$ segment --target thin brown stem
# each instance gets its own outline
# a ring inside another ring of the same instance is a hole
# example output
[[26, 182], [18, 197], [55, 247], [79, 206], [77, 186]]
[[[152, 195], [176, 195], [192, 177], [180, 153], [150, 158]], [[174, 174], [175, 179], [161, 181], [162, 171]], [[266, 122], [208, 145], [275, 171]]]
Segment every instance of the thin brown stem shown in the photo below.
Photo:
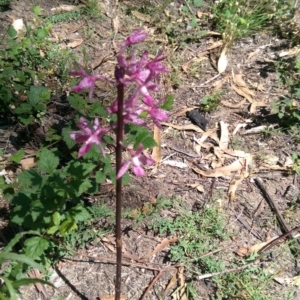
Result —
[[[122, 248], [121, 225], [121, 217], [122, 195], [122, 177], [116, 180], [116, 231], [115, 229], [116, 237], [116, 272], [115, 295], [115, 300], [120, 300], [121, 294], [121, 278], [122, 256]], [[117, 90], [118, 96], [117, 131], [116, 160], [116, 174], [118, 174], [122, 164], [122, 151], [123, 131], [124, 123], [123, 114], [124, 92], [124, 84], [118, 80]], [[121, 69], [115, 71], [122, 73], [125, 72]]]

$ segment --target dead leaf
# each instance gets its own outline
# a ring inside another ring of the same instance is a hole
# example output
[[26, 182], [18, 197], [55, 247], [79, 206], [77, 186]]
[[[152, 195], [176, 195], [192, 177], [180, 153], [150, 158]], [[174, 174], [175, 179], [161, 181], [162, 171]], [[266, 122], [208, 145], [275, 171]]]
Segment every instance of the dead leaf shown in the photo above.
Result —
[[178, 117], [186, 115], [187, 112], [195, 109], [199, 107], [196, 106], [192, 106], [194, 107], [186, 107], [180, 111], [173, 115], [176, 117]]
[[221, 134], [219, 144], [219, 146], [221, 150], [226, 149], [228, 148], [229, 140], [229, 133], [228, 128], [229, 124], [227, 124], [222, 121], [219, 122], [220, 126]]
[[198, 12], [197, 10], [196, 15], [199, 19], [203, 17], [202, 16], [205, 14], [203, 12], [199, 11]]
[[249, 124], [245, 123], [239, 123], [234, 130], [232, 134], [233, 135], [234, 135], [242, 128], [244, 128]]
[[243, 87], [247, 88], [247, 84], [246, 83], [243, 79], [242, 76], [244, 76], [241, 73], [237, 74], [233, 74], [233, 77], [232, 75], [234, 83], [238, 85], [239, 87]]
[[252, 103], [252, 97], [248, 94], [245, 92], [246, 88], [243, 88], [243, 89], [236, 86], [232, 84], [231, 86], [236, 93], [245, 98], [251, 103]]
[[83, 43], [83, 39], [75, 39], [75, 40], [71, 42], [66, 45], [68, 48], [72, 48], [72, 49], [77, 47]]
[[[48, 297], [45, 289], [41, 283], [36, 283], [34, 284], [37, 290], [41, 293], [42, 293], [46, 300]], [[29, 277], [32, 278], [34, 278], [41, 279], [41, 275], [39, 271], [39, 270], [33, 268], [29, 273]]]
[[242, 257], [245, 257], [249, 255], [249, 248], [247, 247], [242, 247], [238, 248], [235, 252], [236, 254]]
[[53, 11], [57, 11], [58, 12], [63, 11], [67, 11], [69, 12], [77, 9], [81, 7], [82, 7], [86, 6], [84, 5], [80, 4], [82, 5], [76, 5], [78, 6], [72, 5], [60, 5], [57, 7], [52, 8], [49, 10]]
[[257, 107], [265, 107], [268, 105], [263, 102], [258, 102], [254, 100], [252, 100], [252, 102], [250, 106], [250, 113], [255, 114], [256, 112]]
[[211, 45], [204, 50], [207, 51], [212, 50], [219, 47], [223, 45], [223, 41], [219, 40], [220, 41], [215, 42]]
[[173, 237], [171, 238], [166, 238], [161, 241], [161, 243], [156, 246], [154, 250], [150, 252], [141, 258], [140, 260], [144, 260], [149, 258], [153, 256], [155, 254], [159, 252], [160, 252], [167, 247], [172, 243], [174, 243], [178, 241], [178, 239], [177, 237]]
[[174, 273], [170, 281], [164, 291], [165, 296], [166, 295], [168, 291], [176, 286], [177, 282], [177, 273], [178, 272]]
[[119, 29], [120, 24], [119, 19], [119, 18], [117, 15], [114, 19], [113, 17], [112, 23], [113, 23], [114, 34], [117, 34]]
[[162, 122], [162, 125], [168, 126], [172, 128], [174, 128], [178, 130], [193, 130], [197, 132], [203, 133], [204, 131], [199, 127], [193, 124], [181, 125], [177, 125], [169, 123]]
[[250, 247], [249, 246], [248, 253], [249, 255], [258, 253], [262, 248], [278, 237], [279, 236], [274, 236], [276, 237], [269, 238], [266, 242], [262, 242], [254, 245]]
[[[197, 144], [206, 149], [210, 149], [208, 148], [212, 147], [212, 144], [206, 144], [204, 143], [207, 138], [209, 137], [216, 141], [218, 143], [219, 143], [219, 139], [216, 134], [216, 129], [210, 129], [203, 133], [203, 134], [200, 139], [198, 139], [194, 138], [194, 140]], [[197, 151], [197, 148], [196, 149]]]
[[293, 277], [292, 280], [292, 284], [299, 287], [300, 285], [300, 275]]
[[179, 268], [178, 277], [180, 286], [179, 293], [179, 299], [182, 300], [188, 300], [186, 294], [186, 286], [184, 274], [184, 268], [182, 267]]
[[279, 57], [289, 56], [298, 54], [300, 51], [300, 47], [298, 46], [295, 47], [284, 51], [283, 51], [279, 53]]
[[[113, 300], [115, 299], [115, 295], [103, 295], [105, 296], [100, 296], [99, 299], [102, 300]], [[127, 295], [122, 294], [121, 296], [120, 294], [120, 300], [126, 300], [127, 296]]]
[[[103, 237], [101, 240], [103, 243], [111, 252], [116, 253], [116, 244], [115, 237], [111, 236], [105, 236], [107, 237]], [[122, 248], [122, 252], [124, 257], [131, 259], [136, 261], [139, 260], [139, 257], [126, 248], [126, 246], [123, 242]]]
[[241, 175], [234, 176], [231, 181], [229, 186], [228, 193], [230, 200], [233, 201], [237, 199], [236, 194], [235, 194], [238, 187], [241, 184], [245, 177], [244, 177], [242, 173]]
[[[93, 70], [97, 68], [105, 62], [109, 60], [109, 58], [113, 57], [109, 54], [107, 55], [106, 55], [97, 59], [97, 57], [92, 63], [91, 61], [90, 66]], [[106, 84], [107, 86], [107, 81]]]
[[124, 246], [124, 245], [123, 243], [122, 248], [123, 257], [128, 258], [132, 260], [137, 261], [139, 260], [139, 257], [134, 253], [133, 253]]
[[26, 158], [21, 160], [20, 163], [23, 169], [26, 170], [30, 168], [35, 166], [36, 162], [35, 164], [35, 157], [29, 157], [31, 158]]
[[223, 49], [219, 58], [217, 67], [219, 74], [221, 74], [226, 70], [228, 63], [227, 54], [226, 56], [227, 49], [225, 46], [224, 49]]
[[141, 12], [135, 11], [131, 11], [132, 15], [133, 15], [138, 19], [149, 23], [151, 22], [151, 18], [148, 15], [140, 13]]
[[228, 101], [223, 100], [222, 99], [220, 103], [224, 106], [226, 107], [233, 108], [238, 108], [242, 106], [246, 101], [246, 99], [243, 99], [243, 100], [239, 102], [236, 104], [229, 103]]
[[254, 51], [250, 53], [249, 54], [247, 58], [247, 62], [248, 61], [254, 56], [257, 55], [260, 51], [259, 47], [258, 49], [257, 49]]
[[231, 175], [232, 172], [240, 171], [244, 166], [245, 164], [245, 159], [241, 158], [232, 163], [232, 164], [225, 166], [213, 169], [206, 170], [202, 170], [193, 166], [191, 168], [197, 173], [203, 176], [208, 177], [222, 177]]
[[242, 78], [243, 74], [239, 73], [241, 74], [233, 74], [233, 76], [232, 76], [234, 84], [231, 85], [234, 90], [240, 95], [247, 99], [251, 104], [252, 102], [252, 97], [255, 97], [255, 93], [249, 89], [246, 83]]
[[162, 157], [161, 148], [161, 137], [159, 128], [155, 125], [154, 126], [154, 132], [153, 137], [155, 141], [157, 144], [158, 145], [154, 147], [152, 153], [152, 157], [156, 163], [158, 163], [160, 162]]
[[223, 78], [223, 79], [216, 81], [213, 86], [214, 86], [213, 91], [215, 92], [221, 90], [226, 79], [227, 78]]
[[187, 186], [194, 188], [196, 188], [199, 192], [204, 193], [204, 189], [203, 185], [202, 185], [198, 182], [193, 183], [195, 184], [187, 184]]

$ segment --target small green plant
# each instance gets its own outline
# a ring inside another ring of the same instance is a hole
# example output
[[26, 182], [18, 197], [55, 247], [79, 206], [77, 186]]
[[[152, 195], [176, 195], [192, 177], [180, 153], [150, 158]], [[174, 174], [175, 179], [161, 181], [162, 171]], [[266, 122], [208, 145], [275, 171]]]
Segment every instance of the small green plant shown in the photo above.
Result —
[[272, 109], [278, 116], [281, 121], [280, 124], [283, 128], [287, 129], [291, 129], [295, 130], [298, 126], [300, 119], [300, 111], [299, 107], [300, 95], [300, 58], [295, 61], [290, 59], [286, 61], [280, 61], [277, 65], [278, 75], [281, 81], [289, 90], [288, 94], [280, 98], [279, 102], [275, 103], [276, 102], [272, 103]]
[[211, 112], [216, 110], [219, 105], [219, 104], [221, 100], [220, 96], [222, 92], [223, 91], [217, 91], [212, 95], [208, 96], [204, 96], [202, 100], [202, 102], [200, 106], [200, 109], [205, 112]]
[[226, 45], [231, 45], [236, 40], [264, 29], [269, 29], [274, 26], [274, 22], [279, 16], [283, 15], [290, 6], [288, 1], [278, 1], [272, 0], [256, 1], [238, 0], [240, 1], [232, 0], [219, 0], [221, 1], [216, 1], [212, 8], [213, 16], [213, 24], [216, 30], [223, 34], [222, 35], [223, 40]]
[[11, 0], [0, 0], [0, 11], [5, 11], [3, 10], [9, 9], [10, 3], [11, 5]]
[[299, 174], [300, 172], [300, 158], [296, 153], [292, 153], [292, 156], [291, 156], [293, 164], [292, 165], [292, 169], [291, 167], [292, 173], [297, 174]]
[[[52, 91], [59, 92], [66, 82], [67, 68], [72, 57], [64, 50], [60, 50], [47, 40], [50, 27], [39, 27], [34, 29], [27, 25], [25, 33], [17, 35], [17, 33], [11, 26], [8, 31], [9, 38], [5, 42], [5, 49], [0, 51], [0, 97], [2, 100], [0, 104], [0, 113], [8, 113], [17, 117], [23, 124], [27, 125], [34, 122], [40, 122], [45, 114], [46, 110]], [[59, 79], [57, 86], [51, 86], [51, 78], [54, 74]]]
[[[26, 233], [19, 233], [12, 239], [8, 245], [1, 250], [0, 257], [0, 278], [2, 281], [0, 287], [0, 298], [6, 300], [15, 300], [19, 299], [19, 288], [26, 285], [39, 283], [42, 284], [47, 284], [53, 287], [55, 287], [46, 281], [40, 279], [34, 278], [29, 278], [24, 276], [24, 272], [30, 268], [28, 267], [34, 268], [42, 272], [46, 272], [45, 271], [44, 267], [26, 255], [22, 254], [13, 253], [12, 249], [21, 239]], [[30, 235], [34, 234], [34, 232], [29, 232]]]
[[217, 247], [218, 243], [211, 243], [211, 240], [219, 241], [227, 238], [228, 234], [223, 229], [225, 219], [214, 206], [209, 206], [202, 211], [192, 212], [181, 204], [176, 199], [174, 202], [175, 208], [178, 214], [175, 218], [164, 219], [158, 218], [154, 218], [150, 225], [151, 228], [160, 234], [166, 233], [171, 236], [176, 235], [179, 239], [176, 245], [171, 246], [171, 254], [172, 260], [180, 262], [186, 262], [193, 258], [199, 257]]
[[[19, 175], [17, 183], [6, 185], [2, 178], [1, 187], [6, 198], [10, 200], [12, 206], [11, 219], [11, 224], [22, 226], [23, 230], [28, 231], [32, 230], [38, 233], [38, 236], [30, 237], [25, 238], [23, 251], [29, 258], [43, 262], [43, 264], [49, 264], [54, 262], [49, 259], [53, 256], [55, 249], [59, 247], [59, 241], [63, 242], [65, 237], [73, 231], [77, 230], [78, 226], [83, 222], [92, 220], [92, 210], [88, 210], [85, 206], [82, 200], [82, 196], [85, 192], [92, 196], [98, 189], [98, 185], [110, 176], [114, 181], [115, 175], [109, 157], [104, 158], [95, 146], [84, 161], [86, 162], [81, 162], [77, 159], [71, 160], [65, 167], [60, 167], [60, 163], [57, 150], [54, 149], [51, 151], [45, 148], [40, 151], [36, 169], [26, 170]], [[93, 163], [97, 160], [97, 164]]]
[[[202, 0], [187, 0], [180, 8], [180, 16], [179, 20], [174, 17], [172, 13], [166, 18], [165, 16], [161, 16], [160, 20], [157, 20], [157, 26], [161, 32], [164, 32], [167, 36], [170, 43], [175, 43], [180, 47], [184, 47], [185, 45], [194, 41], [198, 41], [207, 32], [203, 28], [201, 21], [197, 18], [196, 13], [200, 8], [203, 5]], [[161, 11], [168, 11], [168, 7], [161, 9]], [[165, 20], [162, 22], [163, 18]]]

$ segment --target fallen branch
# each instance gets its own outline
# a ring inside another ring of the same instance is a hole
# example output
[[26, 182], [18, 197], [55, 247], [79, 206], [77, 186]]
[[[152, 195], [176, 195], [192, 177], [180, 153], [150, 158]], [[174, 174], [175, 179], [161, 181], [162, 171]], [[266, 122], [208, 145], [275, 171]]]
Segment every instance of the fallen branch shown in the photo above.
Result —
[[265, 252], [269, 250], [275, 246], [280, 244], [284, 242], [287, 238], [292, 237], [294, 233], [299, 232], [300, 232], [300, 226], [298, 226], [284, 234], [273, 240], [262, 248], [259, 252], [260, 254], [255, 260], [245, 265], [235, 268], [213, 273], [201, 275], [197, 278], [200, 280], [216, 276], [222, 275], [239, 271], [243, 270], [259, 262], [259, 261], [265, 254]]
[[262, 192], [267, 201], [271, 208], [275, 213], [282, 229], [283, 233], [287, 233], [290, 231], [284, 220], [277, 206], [277, 205], [268, 192], [265, 187], [261, 178], [258, 177], [254, 179], [257, 185]]

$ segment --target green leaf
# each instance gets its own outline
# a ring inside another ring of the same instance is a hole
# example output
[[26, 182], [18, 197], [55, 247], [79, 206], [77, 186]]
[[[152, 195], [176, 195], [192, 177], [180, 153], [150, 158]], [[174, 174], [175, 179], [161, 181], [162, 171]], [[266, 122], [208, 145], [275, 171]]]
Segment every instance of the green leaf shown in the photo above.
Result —
[[54, 225], [58, 226], [59, 225], [61, 220], [61, 216], [59, 212], [58, 213], [57, 211], [53, 213], [52, 218]]
[[31, 124], [34, 120], [34, 117], [32, 116], [19, 115], [18, 118], [23, 124], [27, 126], [27, 125]]
[[[12, 282], [6, 277], [2, 277], [1, 275], [0, 280], [1, 278], [4, 282], [10, 295], [10, 300], [17, 300], [17, 297], [14, 289], [12, 285]], [[3, 287], [2, 288], [3, 290]]]
[[29, 103], [34, 107], [42, 101], [46, 101], [50, 99], [50, 95], [51, 95], [49, 91], [46, 87], [42, 86], [31, 86], [30, 89], [31, 90], [27, 93], [28, 97]]
[[99, 184], [105, 181], [106, 177], [104, 173], [102, 172], [104, 171], [100, 171], [100, 170], [96, 172], [95, 178], [97, 183]]
[[24, 186], [30, 186], [32, 187], [32, 191], [35, 191], [41, 188], [43, 182], [43, 178], [36, 170], [32, 169], [28, 170], [26, 170], [19, 174], [18, 177], [19, 184], [23, 185]]
[[31, 113], [32, 109], [32, 105], [28, 103], [23, 103], [15, 109], [15, 113], [20, 114], [24, 114], [29, 113], [27, 114]]
[[13, 26], [10, 26], [8, 30], [8, 34], [11, 38], [15, 38], [16, 37], [18, 33], [17, 32], [14, 28]]
[[23, 150], [18, 150], [18, 151], [11, 156], [10, 156], [8, 160], [11, 161], [18, 163], [21, 161], [25, 154], [25, 151]]
[[78, 189], [75, 194], [76, 194], [77, 198], [78, 197], [88, 190], [88, 189], [92, 187], [92, 185], [90, 181], [88, 180], [90, 179], [87, 179], [85, 180], [77, 187]]
[[106, 110], [101, 106], [100, 102], [96, 102], [92, 104], [89, 108], [89, 113], [90, 111], [89, 115], [92, 116], [92, 115], [105, 117], [106, 119], [109, 116]]
[[51, 174], [57, 167], [59, 163], [59, 158], [51, 151], [45, 148], [43, 148], [40, 154], [40, 159], [37, 164], [37, 165], [43, 172]]
[[59, 230], [59, 226], [51, 226], [47, 231], [47, 233], [52, 235], [58, 231]]
[[298, 70], [299, 72], [300, 70], [300, 59], [297, 59], [296, 62], [296, 67]]
[[166, 99], [162, 105], [161, 104], [160, 108], [165, 110], [170, 111], [173, 109], [174, 101], [175, 98], [174, 95], [168, 95], [166, 98]]
[[70, 96], [69, 95], [68, 100], [70, 105], [74, 108], [79, 111], [82, 111], [86, 106], [87, 105], [85, 100], [83, 98], [76, 94], [74, 94]]
[[194, 28], [198, 25], [198, 21], [196, 17], [193, 17], [191, 23], [190, 21], [190, 26]]
[[196, 7], [200, 7], [202, 4], [202, 0], [194, 0], [194, 4]]
[[[22, 254], [10, 253], [0, 253], [0, 259], [9, 259], [9, 260], [21, 262], [33, 268], [35, 268], [42, 272], [46, 272], [45, 271], [44, 267], [37, 263], [31, 258], [27, 256]], [[26, 239], [25, 244], [27, 241]]]
[[24, 244], [25, 244], [25, 252], [27, 256], [31, 258], [36, 259], [40, 258], [41, 254], [43, 254], [45, 250], [49, 247], [49, 242], [45, 239], [41, 237], [34, 237], [27, 239]]
[[37, 5], [35, 7], [34, 5], [33, 11], [35, 15], [40, 16], [42, 13], [41, 7]]
[[46, 38], [48, 36], [48, 32], [46, 28], [38, 28], [40, 29], [36, 30], [35, 34], [37, 37], [37, 38], [42, 40]]
[[85, 221], [90, 219], [91, 217], [90, 213], [81, 205], [79, 203], [78, 205], [70, 209], [69, 212], [68, 212], [72, 219], [73, 219], [78, 222], [79, 221]]
[[70, 218], [66, 220], [61, 224], [60, 228], [60, 232], [62, 236], [64, 236], [71, 232], [73, 230], [77, 229], [77, 225], [75, 221], [72, 219]]
[[122, 184], [125, 185], [131, 183], [131, 178], [128, 172], [126, 172], [122, 177]]
[[69, 149], [73, 148], [75, 146], [76, 142], [70, 137], [70, 133], [72, 132], [71, 128], [67, 127], [65, 128], [63, 128], [62, 132], [62, 136], [64, 141]]

